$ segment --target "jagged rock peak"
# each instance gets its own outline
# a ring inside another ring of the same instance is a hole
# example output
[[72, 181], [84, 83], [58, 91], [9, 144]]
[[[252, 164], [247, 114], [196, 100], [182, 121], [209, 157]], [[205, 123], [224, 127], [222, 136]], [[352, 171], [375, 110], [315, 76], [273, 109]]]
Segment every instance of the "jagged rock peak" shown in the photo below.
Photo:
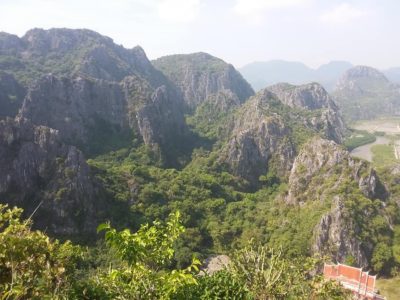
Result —
[[285, 104], [291, 107], [296, 107], [308, 109], [313, 110], [323, 108], [336, 107], [332, 99], [326, 91], [320, 84], [316, 83], [311, 83], [298, 86], [293, 85], [286, 83], [278, 83], [267, 88], [277, 95], [280, 100]]
[[21, 39], [26, 42], [29, 50], [35, 50], [42, 54], [52, 51], [56, 51], [67, 52], [74, 48], [83, 46], [91, 41], [95, 41], [110, 45], [113, 45], [113, 40], [94, 31], [86, 29], [53, 28], [48, 30], [38, 28], [34, 28], [26, 32], [26, 33]]
[[305, 126], [317, 132], [323, 133], [324, 137], [333, 140], [338, 143], [342, 142], [347, 130], [344, 124], [340, 110], [331, 97], [321, 85], [317, 83], [313, 83], [297, 86], [284, 83], [279, 83], [261, 91], [256, 95], [265, 102], [278, 101], [283, 104], [293, 108], [298, 108], [306, 110], [312, 110], [316, 111], [311, 115], [299, 113], [295, 113], [292, 117], [297, 118], [301, 117]]
[[24, 45], [24, 43], [18, 36], [4, 32], [0, 32], [0, 54], [11, 55], [15, 54], [16, 51], [23, 49]]
[[279, 115], [269, 110], [269, 105], [275, 102], [280, 104], [279, 100], [276, 99], [276, 95], [267, 90], [262, 90], [246, 102], [237, 112], [230, 127], [232, 129], [227, 143], [221, 153], [220, 160], [227, 164], [232, 172], [236, 175], [249, 181], [251, 185], [256, 186], [261, 175], [265, 174], [268, 170], [272, 159], [280, 174], [285, 175], [289, 171], [295, 155], [295, 147], [289, 138], [291, 130], [286, 125], [283, 118]]
[[[374, 170], [366, 162], [352, 158], [349, 153], [341, 146], [332, 141], [327, 140], [319, 137], [314, 137], [303, 147], [294, 161], [289, 178], [289, 189], [287, 199], [288, 203], [298, 203], [302, 201], [302, 193], [313, 187], [319, 189], [320, 185], [315, 186], [311, 183], [314, 178], [321, 177], [318, 179], [329, 179], [330, 176], [336, 176], [335, 172], [340, 168], [349, 170], [348, 174], [344, 170], [333, 184], [328, 187], [333, 190], [343, 182], [349, 179], [354, 180], [358, 185], [359, 190], [367, 197], [372, 198], [380, 198], [384, 196], [385, 192]], [[316, 200], [319, 198], [318, 193], [315, 193]], [[322, 194], [319, 200], [325, 200]]]
[[90, 170], [82, 153], [75, 147], [62, 143], [57, 130], [42, 126], [34, 126], [30, 121], [23, 118], [9, 119], [0, 121], [0, 167], [2, 171], [0, 175], [0, 203], [8, 203], [23, 207], [28, 215], [41, 203], [40, 208], [34, 216], [35, 226], [46, 229], [52, 234], [64, 235], [94, 233], [98, 222], [98, 211], [95, 207], [100, 202], [96, 193], [96, 185], [91, 177]]
[[[22, 38], [5, 34], [0, 34], [0, 55], [13, 55], [17, 61], [12, 63], [22, 65], [28, 62], [35, 64], [36, 71], [42, 75], [49, 72], [69, 76], [71, 75], [82, 74], [96, 78], [112, 81], [121, 81], [124, 77], [132, 75], [141, 75], [151, 82], [155, 88], [159, 86], [166, 81], [165, 77], [153, 67], [142, 48], [138, 46], [131, 49], [127, 49], [120, 45], [115, 44], [111, 38], [102, 35], [94, 31], [86, 29], [77, 29], [55, 28], [47, 30], [37, 28], [28, 31]], [[42, 65], [42, 60], [46, 60], [46, 64]], [[11, 70], [17, 67], [11, 66]], [[33, 82], [32, 77], [29, 82]]]
[[156, 68], [163, 72], [180, 90], [189, 109], [193, 110], [211, 95], [217, 93], [222, 90], [230, 90], [237, 96], [241, 103], [242, 103], [255, 93], [251, 87], [235, 69], [233, 66], [207, 53], [199, 52], [200, 53], [171, 55], [160, 58], [152, 62]]

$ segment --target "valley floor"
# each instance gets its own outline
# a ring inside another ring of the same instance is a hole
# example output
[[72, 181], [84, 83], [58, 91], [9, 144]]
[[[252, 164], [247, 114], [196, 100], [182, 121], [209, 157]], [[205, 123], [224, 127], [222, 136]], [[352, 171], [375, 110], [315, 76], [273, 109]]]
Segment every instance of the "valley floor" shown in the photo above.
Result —
[[355, 148], [351, 152], [352, 156], [361, 158], [374, 163], [378, 167], [383, 167], [389, 164], [396, 163], [400, 158], [400, 118], [389, 117], [387, 118], [382, 118], [371, 120], [365, 120], [354, 123], [351, 127], [356, 130], [376, 134], [377, 136], [375, 141]]

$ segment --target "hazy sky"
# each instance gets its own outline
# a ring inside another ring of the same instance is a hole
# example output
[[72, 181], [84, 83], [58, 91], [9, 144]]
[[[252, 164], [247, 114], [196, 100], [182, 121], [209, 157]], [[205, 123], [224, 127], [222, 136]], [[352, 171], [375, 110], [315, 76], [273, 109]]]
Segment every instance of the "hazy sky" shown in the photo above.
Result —
[[0, 0], [0, 30], [21, 36], [30, 28], [38, 27], [47, 29], [53, 27], [86, 28], [94, 30], [111, 37], [116, 42], [129, 48], [140, 44], [151, 59], [167, 54], [206, 51], [239, 67], [250, 62], [277, 59], [301, 61], [313, 67], [332, 60], [347, 60], [355, 64], [365, 64], [380, 68], [400, 65], [400, 0], [394, 0], [241, 0]]

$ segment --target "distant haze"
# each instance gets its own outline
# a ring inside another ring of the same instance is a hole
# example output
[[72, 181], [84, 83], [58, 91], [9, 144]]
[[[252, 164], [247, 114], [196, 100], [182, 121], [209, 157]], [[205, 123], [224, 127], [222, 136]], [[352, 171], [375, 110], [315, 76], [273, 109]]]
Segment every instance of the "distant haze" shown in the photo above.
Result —
[[292, 62], [280, 60], [273, 60], [266, 62], [255, 62], [247, 65], [240, 69], [240, 71], [246, 80], [248, 80], [255, 90], [259, 90], [273, 84], [281, 82], [287, 82], [293, 84], [302, 84], [313, 81], [321, 83], [328, 91], [333, 89], [339, 77], [347, 70], [353, 66], [351, 63], [343, 61], [333, 61], [327, 64], [321, 65], [318, 69], [313, 69], [300, 62]]
[[[329, 92], [333, 91], [340, 77], [349, 69], [353, 67], [352, 63], [345, 61], [332, 61], [326, 64], [324, 64], [315, 69], [309, 67], [304, 64], [305, 63], [280, 60], [270, 60], [272, 61], [258, 62], [251, 63], [239, 69], [244, 78], [249, 82], [256, 91], [277, 83], [284, 82], [297, 85], [312, 82], [317, 82], [323, 85]], [[400, 68], [389, 68], [391, 69], [381, 70], [384, 75], [391, 81], [395, 83], [400, 83]]]
[[168, 54], [180, 53], [207, 52], [239, 67], [255, 61], [267, 61], [279, 58], [291, 61], [300, 61], [315, 68], [332, 60], [349, 61], [356, 65], [368, 65], [381, 69], [400, 66], [400, 39], [398, 39], [400, 28], [400, 19], [398, 15], [400, 8], [400, 0], [335, 0], [327, 1], [305, 0], [116, 0], [0, 0], [0, 30], [22, 36], [28, 29], [36, 27], [48, 29], [53, 27], [88, 28], [114, 38], [116, 42], [130, 48], [138, 44], [142, 46], [151, 59]]

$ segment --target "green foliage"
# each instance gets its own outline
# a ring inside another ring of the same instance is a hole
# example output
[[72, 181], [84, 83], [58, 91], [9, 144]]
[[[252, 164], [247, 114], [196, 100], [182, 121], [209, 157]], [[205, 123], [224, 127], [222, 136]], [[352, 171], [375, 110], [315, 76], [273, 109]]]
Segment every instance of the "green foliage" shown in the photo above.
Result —
[[374, 165], [378, 168], [382, 168], [396, 164], [398, 161], [395, 157], [394, 153], [394, 149], [392, 144], [388, 144], [390, 145], [374, 145], [371, 147], [371, 151], [373, 155], [373, 156], [372, 160]]
[[24, 221], [20, 220], [22, 210], [16, 208], [10, 209], [5, 205], [0, 205], [0, 292], [3, 299], [55, 299], [64, 298], [67, 289], [70, 288], [72, 281], [71, 277], [76, 264], [82, 259], [82, 253], [79, 247], [73, 245], [69, 242], [62, 243], [50, 240], [46, 235], [39, 231], [32, 231], [30, 227], [32, 222], [29, 219]]
[[393, 257], [392, 250], [387, 244], [383, 243], [379, 243], [375, 247], [371, 261], [373, 267], [375, 271], [380, 272], [387, 270], [390, 265], [392, 262]]
[[226, 270], [222, 270], [216, 272], [211, 275], [207, 274], [197, 277], [197, 285], [187, 285], [178, 290], [176, 294], [171, 299], [184, 300], [188, 299], [195, 300], [223, 300], [227, 299], [238, 300], [247, 300], [254, 299], [251, 293], [245, 285], [244, 282], [230, 271]]
[[276, 252], [270, 248], [249, 246], [243, 249], [234, 251], [232, 262], [227, 269], [211, 274], [198, 275], [199, 260], [193, 258], [191, 265], [184, 269], [175, 269], [170, 266], [178, 237], [184, 232], [179, 212], [172, 213], [166, 222], [154, 221], [152, 225], [145, 224], [137, 231], [132, 233], [128, 230], [117, 231], [108, 224], [99, 224], [98, 231], [104, 231], [106, 247], [101, 244], [89, 251], [73, 245], [69, 242], [63, 243], [51, 240], [42, 232], [30, 230], [31, 220], [23, 221], [19, 220], [22, 210], [1, 205], [0, 210], [0, 289], [3, 299], [152, 299], [174, 299], [178, 300], [191, 299], [280, 299], [285, 298], [308, 299], [344, 299], [348, 295], [334, 283], [325, 281], [319, 276], [312, 276], [311, 272], [315, 270], [318, 260], [300, 257], [296, 260], [284, 258], [281, 251]]
[[354, 256], [350, 255], [347, 255], [345, 259], [344, 264], [351, 266], [356, 266], [356, 258], [355, 260]]
[[344, 143], [345, 147], [350, 151], [360, 146], [372, 143], [376, 141], [376, 136], [378, 136], [378, 134], [372, 134], [367, 131], [363, 130], [353, 130], [350, 136], [345, 139]]
[[111, 228], [109, 224], [100, 224], [97, 231], [105, 231], [105, 239], [108, 245], [114, 248], [123, 260], [127, 261], [131, 265], [141, 262], [145, 262], [146, 265], [163, 265], [172, 258], [174, 251], [172, 246], [176, 239], [184, 232], [184, 228], [180, 223], [180, 212], [175, 213], [170, 215], [169, 219], [165, 225], [158, 221], [153, 221], [153, 226], [149, 226], [148, 224], [142, 225], [140, 229], [135, 233], [131, 233], [128, 229], [119, 232]]
[[220, 94], [212, 95], [196, 108], [194, 115], [187, 116], [186, 121], [189, 126], [197, 133], [201, 136], [210, 140], [214, 140], [226, 138], [227, 132], [226, 124], [230, 121], [232, 114], [238, 106], [238, 99], [229, 98], [235, 96], [231, 95], [228, 95], [221, 93]]
[[180, 214], [177, 212], [170, 215], [168, 220], [165, 225], [158, 221], [154, 221], [152, 226], [144, 225], [136, 232], [132, 233], [127, 229], [120, 231], [111, 228], [109, 224], [100, 224], [97, 231], [105, 231], [105, 239], [107, 244], [115, 250], [117, 255], [125, 264], [123, 268], [115, 269], [111, 268], [105, 273], [98, 274], [99, 287], [108, 298], [113, 299], [117, 298], [128, 299], [170, 299], [182, 286], [196, 284], [196, 280], [191, 271], [198, 271], [199, 261], [194, 258], [191, 265], [187, 268], [183, 270], [173, 270], [169, 271], [164, 268], [171, 260], [174, 254], [174, 243], [184, 229], [180, 222]]
[[83, 148], [88, 155], [92, 157], [115, 150], [132, 146], [134, 138], [134, 134], [131, 130], [125, 129], [120, 128], [120, 126], [111, 124], [98, 117], [94, 119], [94, 124], [89, 124], [88, 127], [89, 131], [87, 145], [89, 146]]
[[235, 252], [230, 268], [235, 275], [246, 283], [246, 287], [252, 292], [256, 299], [345, 299], [350, 297], [339, 285], [332, 282], [327, 282], [320, 276], [311, 276], [311, 273], [321, 261], [318, 259], [307, 257], [300, 257], [288, 260], [282, 256], [282, 252], [263, 246], [250, 245]]

